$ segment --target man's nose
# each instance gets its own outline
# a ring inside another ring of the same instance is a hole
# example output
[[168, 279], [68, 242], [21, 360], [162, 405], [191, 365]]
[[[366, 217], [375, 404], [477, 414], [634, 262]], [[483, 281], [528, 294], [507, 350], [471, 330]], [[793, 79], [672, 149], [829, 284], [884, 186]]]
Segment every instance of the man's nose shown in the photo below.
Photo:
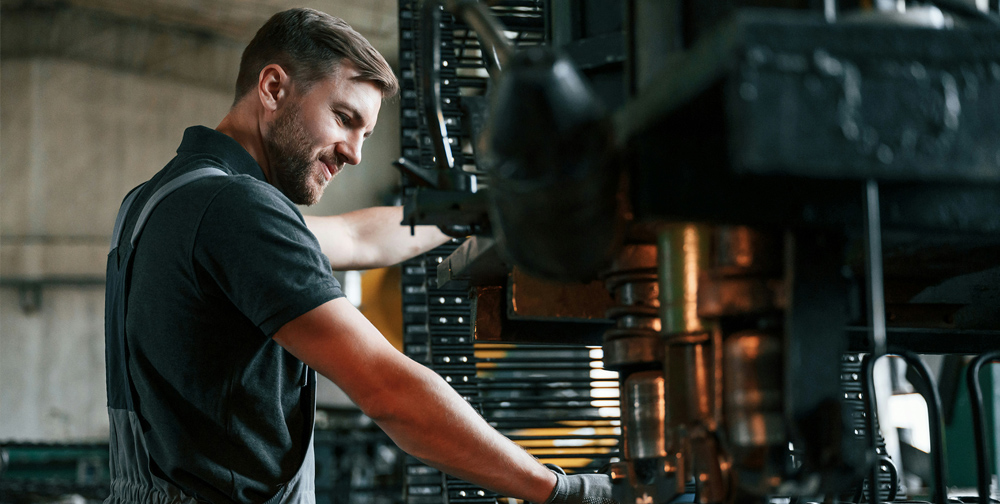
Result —
[[363, 139], [359, 135], [356, 137], [347, 139], [339, 144], [339, 150], [342, 158], [345, 163], [351, 165], [356, 165], [360, 163], [362, 156], [362, 149]]

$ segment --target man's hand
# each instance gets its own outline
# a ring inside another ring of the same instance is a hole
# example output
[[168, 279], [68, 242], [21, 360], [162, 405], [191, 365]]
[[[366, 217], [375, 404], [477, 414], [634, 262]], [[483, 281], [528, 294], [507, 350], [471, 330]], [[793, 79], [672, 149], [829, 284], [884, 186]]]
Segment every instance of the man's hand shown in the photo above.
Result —
[[557, 483], [552, 493], [544, 504], [619, 504], [612, 496], [612, 482], [610, 476], [603, 474], [583, 474], [567, 475], [559, 468], [550, 464], [546, 464], [555, 474], [557, 478]]

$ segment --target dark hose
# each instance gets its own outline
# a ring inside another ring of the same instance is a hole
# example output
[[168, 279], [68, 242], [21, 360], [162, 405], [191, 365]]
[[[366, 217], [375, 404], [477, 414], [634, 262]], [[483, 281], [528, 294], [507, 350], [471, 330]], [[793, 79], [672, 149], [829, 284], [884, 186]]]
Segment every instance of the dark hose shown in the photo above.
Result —
[[[927, 366], [917, 354], [908, 350], [895, 348], [890, 348], [886, 355], [896, 355], [903, 359], [908, 365], [912, 367], [923, 382], [925, 394], [923, 394], [928, 407], [934, 492], [932, 501], [938, 504], [947, 504], [946, 472], [945, 461], [943, 423], [941, 400], [934, 377]], [[877, 359], [868, 358], [865, 363], [864, 369], [867, 391], [869, 398], [868, 426], [871, 431], [871, 443], [874, 450], [877, 446], [875, 427], [875, 415], [876, 401], [873, 380], [874, 363]], [[869, 486], [871, 503], [877, 504], [879, 499], [877, 486], [878, 464], [876, 463], [871, 472], [871, 480]]]
[[980, 504], [990, 504], [990, 478], [988, 460], [989, 459], [985, 428], [986, 420], [983, 405], [983, 396], [979, 378], [979, 373], [983, 365], [989, 362], [1000, 362], [1000, 352], [991, 352], [979, 356], [970, 363], [967, 369], [967, 384], [971, 403], [977, 465], [977, 485]]
[[904, 359], [917, 373], [924, 380], [925, 390], [931, 397], [924, 396], [927, 402], [930, 426], [930, 435], [934, 490], [934, 502], [941, 504], [947, 504], [946, 477], [942, 409], [940, 397], [933, 375], [922, 359], [915, 353], [908, 350], [897, 349], [889, 351]]
[[870, 448], [876, 455], [876, 461], [872, 466], [870, 470], [869, 480], [869, 502], [872, 504], [879, 504], [880, 498], [877, 482], [878, 482], [878, 465], [877, 406], [874, 383], [874, 365], [878, 358], [868, 355], [863, 360], [862, 367], [867, 399], [866, 404], [867, 408], [866, 415], [867, 428], [869, 433]]

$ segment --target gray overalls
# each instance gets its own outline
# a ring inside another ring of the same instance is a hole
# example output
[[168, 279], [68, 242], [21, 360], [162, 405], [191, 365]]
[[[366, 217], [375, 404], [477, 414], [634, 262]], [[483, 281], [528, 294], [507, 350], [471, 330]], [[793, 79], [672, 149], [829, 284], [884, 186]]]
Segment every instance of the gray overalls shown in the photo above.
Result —
[[[225, 172], [218, 168], [208, 167], [185, 173], [164, 184], [154, 192], [142, 209], [128, 241], [120, 243], [128, 211], [140, 191], [137, 187], [125, 199], [116, 219], [107, 266], [105, 320], [106, 354], [106, 371], [110, 436], [109, 442], [111, 486], [110, 495], [104, 504], [134, 503], [155, 504], [195, 503], [200, 501], [154, 473], [144, 436], [150, 427], [139, 418], [133, 403], [135, 394], [128, 370], [128, 346], [125, 332], [126, 306], [133, 254], [143, 227], [156, 205], [172, 192], [186, 184], [205, 177], [226, 176]], [[265, 504], [315, 504], [314, 480], [315, 476], [312, 436], [300, 470]], [[313, 382], [311, 392], [315, 395], [315, 376], [309, 371], [309, 379]]]

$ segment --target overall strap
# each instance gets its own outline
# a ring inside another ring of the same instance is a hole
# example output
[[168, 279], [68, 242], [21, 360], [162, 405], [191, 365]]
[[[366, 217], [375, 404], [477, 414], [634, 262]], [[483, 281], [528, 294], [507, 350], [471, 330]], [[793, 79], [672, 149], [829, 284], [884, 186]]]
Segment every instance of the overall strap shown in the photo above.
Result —
[[[160, 187], [149, 199], [141, 211], [134, 227], [130, 243], [132, 247], [134, 247], [140, 233], [154, 208], [167, 196], [177, 189], [189, 183], [203, 178], [217, 176], [227, 176], [227, 172], [215, 167], [207, 167], [194, 170], [177, 177]], [[119, 235], [116, 231], [115, 236]]]
[[116, 218], [114, 229], [110, 244], [111, 251], [113, 250], [118, 246], [120, 237], [122, 232], [127, 214], [131, 206], [145, 183], [143, 183], [132, 190], [127, 196], [121, 206]]
[[227, 175], [226, 171], [213, 167], [197, 169], [177, 177], [155, 190], [140, 212], [128, 247], [119, 247], [119, 241], [123, 236], [127, 216], [140, 191], [138, 187], [126, 197], [117, 216], [108, 260], [105, 305], [105, 334], [106, 370], [109, 424], [109, 470], [111, 478], [110, 495], [105, 502], [111, 504], [137, 503], [156, 504], [196, 504], [196, 499], [174, 484], [158, 475], [145, 439], [147, 429], [138, 413], [135, 391], [129, 372], [129, 349], [126, 333], [127, 300], [135, 243], [154, 208], [170, 193], [186, 184], [206, 177]]

